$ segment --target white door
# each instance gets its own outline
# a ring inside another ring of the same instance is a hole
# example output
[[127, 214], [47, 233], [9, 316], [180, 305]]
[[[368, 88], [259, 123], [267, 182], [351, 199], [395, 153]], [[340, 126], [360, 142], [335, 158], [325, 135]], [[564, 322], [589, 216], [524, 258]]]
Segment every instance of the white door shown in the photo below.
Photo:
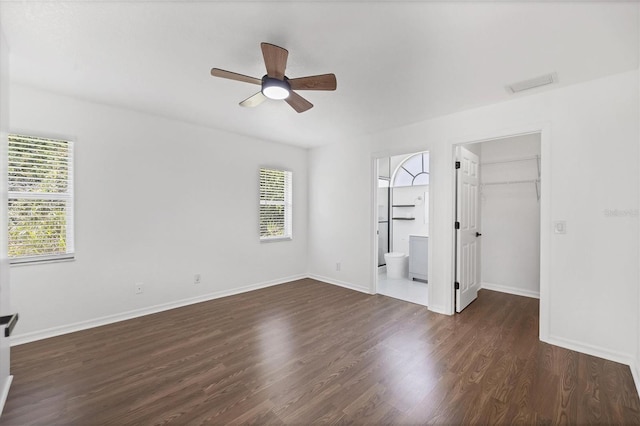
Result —
[[457, 147], [457, 161], [461, 162], [457, 173], [457, 199], [456, 220], [459, 224], [456, 233], [456, 280], [457, 284], [456, 295], [456, 311], [460, 312], [476, 299], [479, 287], [480, 274], [479, 265], [479, 210], [478, 206], [479, 196], [479, 157], [463, 147]]

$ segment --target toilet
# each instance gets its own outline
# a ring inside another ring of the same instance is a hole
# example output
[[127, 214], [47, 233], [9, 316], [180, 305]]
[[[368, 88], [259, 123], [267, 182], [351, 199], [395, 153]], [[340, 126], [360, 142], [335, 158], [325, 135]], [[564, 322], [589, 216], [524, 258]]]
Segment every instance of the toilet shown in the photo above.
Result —
[[408, 256], [403, 253], [399, 252], [392, 252], [384, 254], [387, 271], [387, 279], [399, 279], [404, 278], [408, 276]]

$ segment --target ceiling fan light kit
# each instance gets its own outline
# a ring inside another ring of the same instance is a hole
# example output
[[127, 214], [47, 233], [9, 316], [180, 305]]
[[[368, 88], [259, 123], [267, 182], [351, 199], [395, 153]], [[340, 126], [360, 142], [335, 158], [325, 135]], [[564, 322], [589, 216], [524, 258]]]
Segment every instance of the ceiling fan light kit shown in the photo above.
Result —
[[289, 83], [285, 80], [281, 80], [268, 77], [266, 74], [262, 79], [262, 92], [267, 98], [277, 100], [282, 100], [288, 98], [290, 94], [291, 88]]
[[261, 85], [261, 91], [240, 102], [241, 107], [255, 107], [267, 99], [284, 100], [295, 110], [299, 113], [309, 110], [313, 105], [293, 90], [336, 90], [337, 82], [334, 74], [327, 74], [290, 79], [284, 75], [289, 52], [281, 47], [268, 43], [262, 42], [261, 47], [267, 73], [262, 79], [252, 77], [212, 67], [211, 74], [212, 76]]

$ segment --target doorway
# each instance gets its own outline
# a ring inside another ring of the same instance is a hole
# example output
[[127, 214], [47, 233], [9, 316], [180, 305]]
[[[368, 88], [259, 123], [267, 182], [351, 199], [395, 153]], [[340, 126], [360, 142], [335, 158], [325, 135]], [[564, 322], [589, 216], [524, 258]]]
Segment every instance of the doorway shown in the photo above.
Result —
[[424, 151], [381, 158], [376, 160], [377, 176], [376, 205], [377, 224], [376, 235], [377, 267], [375, 273], [376, 293], [427, 306], [428, 300], [429, 203], [429, 172], [430, 162], [429, 152]]
[[455, 255], [454, 287], [456, 312], [460, 312], [476, 299], [481, 288], [540, 299], [540, 236], [541, 160], [541, 133], [533, 133], [523, 135], [465, 144], [456, 147], [456, 175], [455, 196], [456, 204], [455, 235], [454, 239]]

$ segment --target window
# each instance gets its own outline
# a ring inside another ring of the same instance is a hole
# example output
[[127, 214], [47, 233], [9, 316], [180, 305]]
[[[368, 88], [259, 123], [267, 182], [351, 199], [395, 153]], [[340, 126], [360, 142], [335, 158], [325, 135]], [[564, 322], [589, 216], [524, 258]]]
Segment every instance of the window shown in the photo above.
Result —
[[259, 212], [260, 240], [264, 241], [282, 239], [292, 239], [292, 172], [280, 170], [260, 168], [260, 199]]
[[396, 187], [420, 185], [429, 185], [429, 152], [424, 152], [413, 155], [404, 161], [398, 168], [395, 173], [393, 181], [393, 186]]
[[23, 263], [58, 259], [73, 258], [74, 249], [73, 232], [73, 147], [71, 142], [66, 141], [15, 135], [9, 135], [8, 154], [8, 252], [11, 263]]

